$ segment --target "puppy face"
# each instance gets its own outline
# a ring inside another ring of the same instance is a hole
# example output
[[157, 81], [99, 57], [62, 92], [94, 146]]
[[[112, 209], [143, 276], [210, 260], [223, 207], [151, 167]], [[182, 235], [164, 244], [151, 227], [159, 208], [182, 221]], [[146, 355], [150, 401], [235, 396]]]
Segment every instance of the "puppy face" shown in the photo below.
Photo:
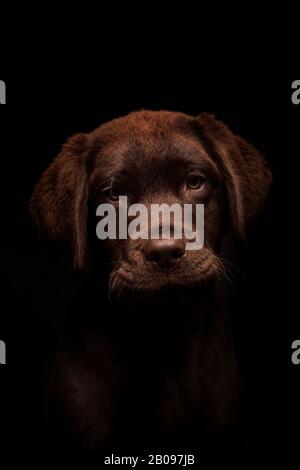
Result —
[[[36, 188], [31, 201], [31, 214], [41, 230], [45, 229], [54, 239], [64, 239], [72, 243], [75, 256], [75, 265], [80, 268], [84, 265], [87, 251], [92, 249], [91, 258], [99, 264], [103, 263], [103, 252], [110, 269], [110, 290], [119, 294], [129, 291], [139, 294], [148, 294], [176, 287], [193, 287], [219, 275], [222, 270], [222, 265], [218, 256], [218, 250], [221, 239], [228, 225], [232, 224], [238, 237], [243, 237], [247, 227], [254, 219], [262, 204], [271, 180], [271, 175], [261, 155], [251, 146], [210, 115], [203, 114], [196, 118], [179, 113], [142, 111], [134, 113], [107, 123], [88, 135], [78, 134], [67, 142], [61, 153], [42, 177]], [[99, 204], [110, 202], [118, 211], [118, 196], [127, 196], [129, 204], [141, 203], [150, 209], [151, 204], [190, 204], [195, 208], [196, 204], [204, 204], [204, 245], [202, 249], [187, 251], [185, 239], [155, 240], [129, 239], [100, 241], [96, 239], [96, 209]]]
[[154, 113], [140, 115], [138, 120], [133, 115], [119, 120], [117, 132], [109, 132], [115, 123], [103, 127], [100, 133], [96, 133], [94, 144], [99, 150], [96, 155], [94, 166], [90, 179], [90, 191], [91, 211], [95, 214], [97, 205], [107, 202], [114, 204], [118, 212], [118, 196], [127, 196], [129, 204], [142, 203], [150, 210], [152, 204], [180, 204], [183, 208], [183, 204], [205, 204], [205, 246], [200, 250], [186, 250], [185, 240], [133, 240], [129, 238], [125, 240], [112, 240], [104, 241], [105, 249], [112, 266], [111, 277], [111, 289], [117, 291], [128, 289], [140, 292], [151, 292], [171, 287], [193, 285], [218, 273], [218, 261], [216, 251], [222, 230], [224, 206], [224, 178], [201, 144], [191, 132], [190, 135], [177, 123]]

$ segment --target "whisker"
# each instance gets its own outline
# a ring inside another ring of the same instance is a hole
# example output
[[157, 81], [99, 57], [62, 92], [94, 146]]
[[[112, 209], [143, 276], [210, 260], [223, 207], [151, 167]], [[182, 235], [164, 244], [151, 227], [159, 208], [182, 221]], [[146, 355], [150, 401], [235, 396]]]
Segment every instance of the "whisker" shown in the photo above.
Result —
[[118, 271], [115, 271], [111, 276], [109, 281], [108, 290], [108, 294], [109, 300], [112, 304], [112, 297], [113, 291], [115, 287], [115, 285], [118, 279], [119, 275]]
[[[216, 262], [216, 266], [219, 271], [230, 284], [231, 285], [233, 285], [232, 279], [230, 278], [228, 274], [225, 266], [221, 258], [219, 258], [217, 264]], [[231, 274], [233, 273], [228, 273]]]
[[[242, 282], [240, 281], [245, 281], [246, 279], [245, 273], [242, 271], [236, 266], [224, 258], [220, 257], [219, 257], [224, 267], [229, 274], [233, 277], [235, 281]], [[235, 271], [235, 272], [233, 271], [234, 269]]]

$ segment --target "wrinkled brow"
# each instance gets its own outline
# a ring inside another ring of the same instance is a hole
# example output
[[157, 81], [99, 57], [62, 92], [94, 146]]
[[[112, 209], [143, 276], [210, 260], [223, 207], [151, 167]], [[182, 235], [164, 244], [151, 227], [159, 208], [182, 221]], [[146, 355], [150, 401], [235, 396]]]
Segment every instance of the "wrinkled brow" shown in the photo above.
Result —
[[210, 175], [213, 179], [217, 181], [221, 181], [222, 175], [218, 168], [216, 164], [209, 155], [205, 148], [201, 144], [197, 139], [191, 136], [179, 135], [174, 139], [174, 144], [177, 151], [177, 160], [183, 160], [187, 166], [191, 169], [198, 170]]
[[[205, 149], [197, 139], [190, 135], [178, 134], [174, 133], [162, 144], [162, 151], [151, 156], [144, 154], [144, 148], [140, 148], [124, 142], [109, 146], [101, 151], [96, 159], [96, 163], [95, 168], [90, 180], [90, 186], [91, 190], [97, 193], [109, 190], [113, 182], [131, 181], [139, 175], [139, 170], [148, 174], [149, 182], [156, 173], [162, 177], [175, 178], [190, 171], [197, 170], [202, 172], [218, 183], [221, 179], [221, 174], [216, 165], [210, 157]], [[137, 154], [142, 157], [136, 158]]]
[[128, 147], [124, 145], [110, 145], [106, 148], [100, 150], [95, 160], [94, 167], [90, 180], [90, 188], [95, 191], [103, 191], [108, 190], [114, 180], [119, 179], [126, 169], [127, 156], [128, 152]]

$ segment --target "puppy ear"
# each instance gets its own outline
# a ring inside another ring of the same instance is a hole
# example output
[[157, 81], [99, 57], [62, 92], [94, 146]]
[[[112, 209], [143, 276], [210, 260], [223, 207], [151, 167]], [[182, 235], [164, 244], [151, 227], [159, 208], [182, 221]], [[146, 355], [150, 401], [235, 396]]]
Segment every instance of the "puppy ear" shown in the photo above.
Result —
[[29, 208], [30, 214], [40, 233], [45, 233], [51, 238], [55, 240], [67, 241], [71, 244], [74, 254], [74, 266], [79, 269], [83, 266], [85, 257], [86, 243], [87, 208], [88, 195], [87, 150], [86, 142], [88, 138], [83, 134], [76, 134], [65, 143], [61, 151], [49, 167], [43, 174], [36, 186], [32, 195]]
[[225, 177], [226, 181], [230, 214], [233, 226], [237, 235], [241, 238], [245, 238], [245, 232], [255, 219], [259, 212], [263, 204], [272, 181], [272, 175], [267, 163], [258, 150], [253, 146], [240, 137], [234, 134], [227, 126], [210, 114], [203, 113], [197, 119], [200, 130], [201, 138], [208, 151], [217, 162]]

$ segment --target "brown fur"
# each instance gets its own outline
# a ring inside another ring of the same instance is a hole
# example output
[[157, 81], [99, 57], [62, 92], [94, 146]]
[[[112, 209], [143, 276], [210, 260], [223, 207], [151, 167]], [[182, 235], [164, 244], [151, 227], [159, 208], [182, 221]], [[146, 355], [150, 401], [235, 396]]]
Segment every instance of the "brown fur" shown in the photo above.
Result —
[[[79, 134], [69, 139], [58, 156], [42, 176], [34, 191], [30, 206], [31, 216], [40, 229], [54, 239], [66, 241], [73, 248], [75, 267], [81, 271], [92, 263], [92, 275], [67, 316], [65, 331], [54, 374], [53, 393], [56, 413], [64, 416], [65, 423], [79, 446], [98, 447], [115, 433], [139, 435], [145, 426], [168, 430], [181, 423], [187, 423], [196, 418], [217, 426], [224, 426], [232, 421], [238, 398], [238, 375], [231, 337], [228, 313], [217, 300], [216, 288], [223, 274], [220, 252], [221, 242], [231, 225], [237, 237], [243, 238], [262, 206], [271, 182], [271, 174], [265, 161], [254, 147], [232, 132], [212, 115], [202, 114], [196, 118], [181, 113], [141, 111], [133, 113], [105, 124], [89, 134]], [[205, 247], [197, 252], [188, 252], [173, 272], [163, 274], [145, 258], [144, 241], [123, 240], [99, 242], [95, 237], [95, 207], [110, 198], [108, 187], [115, 183], [117, 177], [120, 190], [133, 201], [148, 204], [155, 202], [203, 202], [205, 206]], [[198, 193], [182, 188], [185, 172], [199, 164], [206, 177], [204, 191]], [[107, 294], [108, 288], [111, 293], [110, 303]], [[102, 279], [102, 289], [97, 280]]]

